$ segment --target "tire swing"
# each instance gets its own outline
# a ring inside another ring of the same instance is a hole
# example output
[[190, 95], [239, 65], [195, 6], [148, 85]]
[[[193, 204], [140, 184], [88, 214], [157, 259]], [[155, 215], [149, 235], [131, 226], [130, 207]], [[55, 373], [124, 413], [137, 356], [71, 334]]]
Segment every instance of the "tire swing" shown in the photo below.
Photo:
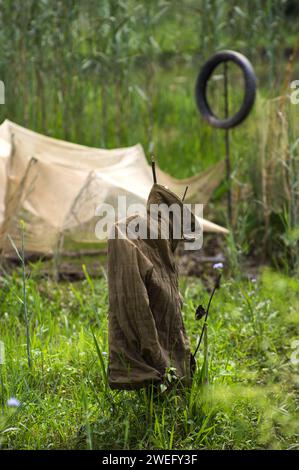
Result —
[[[227, 192], [228, 218], [230, 225], [232, 222], [232, 202], [230, 186], [231, 174], [229, 138], [229, 129], [237, 126], [243, 122], [249, 114], [254, 104], [256, 92], [256, 78], [254, 70], [250, 62], [245, 56], [238, 52], [230, 50], [225, 50], [216, 53], [204, 64], [197, 78], [195, 89], [195, 94], [197, 106], [204, 119], [213, 127], [225, 130], [226, 168], [226, 174], [228, 190]], [[243, 74], [245, 87], [243, 101], [238, 111], [232, 116], [228, 116], [228, 85], [227, 66], [228, 62], [233, 62], [240, 68]], [[214, 114], [209, 104], [207, 96], [207, 84], [216, 67], [222, 63], [224, 64], [224, 90], [225, 118], [221, 119]]]

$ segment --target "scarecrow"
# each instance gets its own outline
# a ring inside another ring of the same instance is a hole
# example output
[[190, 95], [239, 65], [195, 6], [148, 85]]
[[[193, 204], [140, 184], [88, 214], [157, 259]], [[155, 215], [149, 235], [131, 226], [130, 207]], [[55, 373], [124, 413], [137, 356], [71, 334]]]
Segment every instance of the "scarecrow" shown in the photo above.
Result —
[[[108, 373], [110, 387], [114, 389], [136, 389], [154, 384], [164, 383], [166, 372], [172, 371], [179, 382], [186, 386], [190, 385], [195, 362], [190, 351], [190, 345], [185, 329], [181, 312], [182, 304], [178, 286], [178, 272], [175, 260], [175, 251], [180, 238], [186, 238], [182, 232], [180, 237], [174, 238], [176, 226], [183, 227], [182, 219], [184, 207], [183, 200], [165, 187], [156, 183], [154, 174], [154, 182], [147, 201], [146, 214], [131, 216], [115, 224], [115, 238], [108, 240], [109, 323], [109, 360]], [[168, 208], [174, 204], [181, 210], [165, 224], [163, 211], [158, 217], [153, 217], [151, 208], [162, 205]], [[146, 237], [134, 236], [135, 228], [147, 230]], [[156, 224], [158, 236], [152, 237], [149, 228]], [[194, 216], [190, 211], [193, 232], [196, 223]]]

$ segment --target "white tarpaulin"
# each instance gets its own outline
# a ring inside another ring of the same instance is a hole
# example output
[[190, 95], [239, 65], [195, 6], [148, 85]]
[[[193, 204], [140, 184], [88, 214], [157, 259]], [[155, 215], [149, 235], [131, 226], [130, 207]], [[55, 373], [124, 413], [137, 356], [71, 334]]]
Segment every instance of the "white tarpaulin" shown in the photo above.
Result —
[[[152, 173], [143, 150], [139, 144], [126, 148], [107, 150], [88, 147], [51, 138], [34, 132], [6, 120], [0, 127], [0, 223], [1, 227], [0, 246], [3, 252], [12, 251], [7, 239], [7, 233], [11, 235], [18, 247], [20, 243], [20, 220], [25, 221], [25, 247], [28, 252], [49, 253], [56, 249], [63, 239], [67, 239], [82, 243], [94, 243], [98, 241], [95, 234], [95, 227], [97, 220], [96, 212], [105, 202], [116, 206], [118, 195], [126, 196], [128, 205], [132, 203], [145, 203], [152, 185]], [[223, 164], [222, 162], [200, 174], [188, 179], [178, 180], [171, 177], [157, 168], [157, 178], [159, 183], [167, 186], [181, 197], [187, 184], [189, 185], [188, 198], [193, 202], [206, 203], [223, 176]], [[203, 224], [204, 230], [215, 232], [227, 233], [226, 229], [205, 220]]]

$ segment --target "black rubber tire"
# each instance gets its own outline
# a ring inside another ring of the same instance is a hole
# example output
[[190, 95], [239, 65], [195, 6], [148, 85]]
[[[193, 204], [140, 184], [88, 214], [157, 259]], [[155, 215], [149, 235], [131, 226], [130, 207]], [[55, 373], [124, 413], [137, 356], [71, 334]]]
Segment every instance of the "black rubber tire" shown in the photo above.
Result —
[[[230, 50], [225, 50], [219, 52], [214, 55], [205, 63], [198, 76], [196, 82], [195, 93], [197, 105], [200, 112], [209, 124], [217, 128], [228, 129], [236, 126], [243, 122], [250, 112], [255, 101], [256, 87], [256, 78], [254, 70], [248, 59], [240, 53]], [[214, 115], [209, 105], [207, 98], [207, 85], [208, 81], [216, 67], [221, 63], [231, 61], [240, 67], [244, 75], [245, 87], [245, 93], [243, 102], [238, 112], [232, 116], [225, 119], [221, 119]]]

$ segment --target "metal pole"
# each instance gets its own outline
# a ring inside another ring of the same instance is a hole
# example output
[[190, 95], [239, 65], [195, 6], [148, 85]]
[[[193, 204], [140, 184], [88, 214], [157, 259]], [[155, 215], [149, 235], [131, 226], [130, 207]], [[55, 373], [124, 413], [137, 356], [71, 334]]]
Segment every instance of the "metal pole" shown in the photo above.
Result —
[[[229, 224], [232, 225], [232, 205], [231, 182], [231, 173], [230, 150], [230, 142], [229, 129], [225, 129], [225, 157], [226, 169], [227, 191], [227, 212]], [[229, 112], [228, 89], [227, 60], [224, 63], [224, 96], [225, 114], [225, 118], [228, 118]]]

